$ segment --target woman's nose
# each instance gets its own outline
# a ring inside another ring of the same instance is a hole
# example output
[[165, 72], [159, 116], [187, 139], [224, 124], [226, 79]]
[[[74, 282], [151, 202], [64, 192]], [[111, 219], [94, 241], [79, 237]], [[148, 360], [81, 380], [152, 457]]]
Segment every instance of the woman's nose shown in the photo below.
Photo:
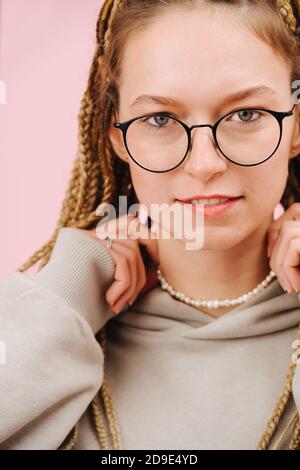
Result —
[[191, 142], [188, 154], [184, 163], [184, 170], [191, 175], [196, 176], [204, 180], [211, 178], [216, 173], [222, 173], [226, 171], [228, 162], [224, 156], [219, 150], [214, 139], [211, 128], [207, 127], [200, 128], [193, 128], [191, 134]]

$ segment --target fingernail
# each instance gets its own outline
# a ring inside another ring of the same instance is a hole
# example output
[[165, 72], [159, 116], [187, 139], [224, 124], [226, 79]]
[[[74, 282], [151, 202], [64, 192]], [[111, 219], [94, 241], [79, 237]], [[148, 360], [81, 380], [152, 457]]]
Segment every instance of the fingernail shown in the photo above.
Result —
[[107, 233], [107, 225], [106, 223], [100, 226], [99, 224], [96, 228], [96, 234], [99, 239], [104, 239], [106, 237]]
[[290, 294], [293, 293], [293, 289], [291, 289], [288, 285], [285, 290], [286, 290], [286, 292]]
[[273, 220], [275, 220], [279, 218], [285, 211], [285, 210], [282, 204], [280, 203], [278, 203], [273, 212]]
[[290, 293], [290, 287], [288, 283], [287, 285], [287, 282], [280, 281], [281, 284], [283, 289], [288, 293]]
[[142, 225], [146, 225], [146, 224], [148, 217], [148, 212], [144, 205], [141, 205], [139, 209], [138, 216], [138, 218], [140, 222]]
[[159, 233], [158, 232], [158, 225], [153, 221], [152, 220], [151, 229], [149, 230], [155, 234]]
[[117, 314], [118, 312], [119, 314], [120, 308], [120, 307], [117, 308], [112, 304], [110, 305], [113, 312]]
[[132, 306], [136, 300], [137, 297], [136, 297], [130, 302], [127, 303], [131, 306]]

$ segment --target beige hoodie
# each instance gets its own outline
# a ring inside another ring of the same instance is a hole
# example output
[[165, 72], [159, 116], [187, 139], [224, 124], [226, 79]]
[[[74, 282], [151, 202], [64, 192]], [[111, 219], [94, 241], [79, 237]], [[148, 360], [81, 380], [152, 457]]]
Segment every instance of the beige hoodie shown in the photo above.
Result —
[[[145, 294], [130, 309], [128, 305], [116, 316], [106, 302], [105, 292], [112, 283], [115, 266], [109, 250], [87, 234], [76, 228], [61, 228], [50, 259], [38, 273], [27, 275], [17, 272], [0, 281], [0, 340], [5, 347], [6, 356], [0, 363], [0, 449], [57, 449], [79, 419], [79, 434], [74, 449], [100, 449], [87, 408], [101, 386], [103, 375], [103, 352], [94, 335], [107, 323], [108, 334], [107, 355], [107, 373], [124, 449], [255, 449], [283, 389], [292, 352], [291, 345], [297, 336], [297, 327], [300, 322], [300, 303], [298, 294], [286, 294], [276, 278], [257, 296], [217, 319], [175, 299], [158, 286]], [[300, 408], [300, 366], [298, 364], [293, 382], [293, 396], [279, 429], [272, 440], [272, 448], [285, 449], [290, 435], [289, 423]]]

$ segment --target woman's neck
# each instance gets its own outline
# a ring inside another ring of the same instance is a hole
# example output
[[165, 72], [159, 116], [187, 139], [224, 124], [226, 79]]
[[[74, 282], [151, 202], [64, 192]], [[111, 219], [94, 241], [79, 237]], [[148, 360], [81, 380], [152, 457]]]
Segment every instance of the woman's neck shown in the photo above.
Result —
[[[263, 281], [270, 271], [269, 260], [267, 256], [267, 240], [266, 235], [269, 223], [265, 227], [261, 227], [253, 234], [238, 244], [226, 250], [208, 249], [203, 248], [197, 251], [186, 250], [184, 241], [176, 239], [158, 239], [160, 265], [162, 274], [173, 288], [197, 300], [230, 299], [236, 298], [250, 291]], [[218, 317], [236, 308], [232, 306], [213, 309], [198, 307], [199, 311]]]

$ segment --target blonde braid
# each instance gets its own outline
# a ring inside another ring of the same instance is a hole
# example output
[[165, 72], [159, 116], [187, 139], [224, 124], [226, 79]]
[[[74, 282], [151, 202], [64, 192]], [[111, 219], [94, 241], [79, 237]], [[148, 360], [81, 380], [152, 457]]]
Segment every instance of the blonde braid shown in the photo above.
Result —
[[68, 435], [62, 444], [61, 444], [57, 450], [71, 450], [73, 447], [77, 438], [78, 434], [78, 424], [74, 424], [76, 425], [73, 427]]
[[101, 451], [102, 450], [107, 450], [111, 449], [111, 445], [109, 442], [108, 436], [105, 428], [104, 419], [102, 416], [98, 402], [99, 398], [98, 393], [93, 400], [90, 405], [90, 409], [92, 413], [92, 416], [97, 436]]
[[[106, 431], [103, 416], [99, 404], [99, 394], [102, 400], [109, 425], [113, 448], [116, 449], [122, 449], [120, 430], [117, 421], [112, 402], [111, 392], [106, 381], [106, 376], [105, 372], [106, 368], [104, 359], [102, 386], [88, 407], [92, 415], [96, 433], [99, 443], [101, 449], [109, 449], [109, 438]], [[102, 203], [108, 202], [112, 199], [115, 188], [115, 178], [113, 170], [112, 157], [111, 153], [108, 148], [108, 139], [106, 138], [99, 139], [98, 144], [99, 160], [103, 177], [103, 186]], [[100, 135], [106, 136], [106, 127], [110, 120], [111, 108], [111, 104], [109, 100], [105, 99], [103, 107], [103, 119]], [[106, 15], [109, 15], [113, 2], [109, 0], [104, 3], [100, 12], [100, 20], [97, 25], [97, 30], [101, 32], [101, 25], [106, 19]], [[105, 326], [97, 335], [105, 358], [106, 345]], [[76, 440], [71, 438], [67, 442], [62, 444], [62, 450], [72, 450]], [[115, 13], [117, 6], [122, 5], [119, 0], [113, 7], [111, 11]], [[97, 62], [101, 67], [103, 63], [98, 57]], [[111, 35], [106, 31], [105, 39]], [[73, 429], [73, 437], [77, 425]], [[110, 17], [109, 26], [111, 23], [112, 17]], [[102, 44], [101, 39], [98, 43]], [[107, 38], [105, 42], [107, 45]]]
[[299, 414], [298, 417], [296, 421], [294, 431], [289, 444], [288, 450], [300, 450], [300, 425]]
[[[92, 65], [87, 89], [81, 101], [81, 105], [78, 117], [79, 129], [79, 148], [77, 153], [77, 157], [74, 163], [68, 187], [64, 198], [58, 223], [50, 239], [39, 249], [17, 270], [23, 272], [40, 260], [42, 260], [38, 268], [40, 269], [47, 264], [49, 259], [59, 231], [63, 227], [72, 227], [85, 228], [99, 220], [99, 216], [92, 210], [99, 194], [99, 179], [101, 179], [100, 166], [104, 171], [104, 176], [103, 191], [105, 196], [103, 202], [109, 201], [112, 196], [114, 186], [111, 180], [113, 177], [111, 160], [107, 164], [104, 159], [112, 160], [110, 155], [108, 158], [108, 153], [106, 148], [101, 147], [101, 141], [99, 140], [98, 152], [100, 159], [100, 163], [96, 155], [94, 161], [91, 148], [89, 136], [92, 130], [94, 111], [94, 102], [91, 95], [94, 90], [94, 82], [98, 66], [98, 55], [95, 54]], [[113, 0], [104, 3], [104, 11], [108, 11], [109, 7], [113, 4]], [[106, 119], [103, 119], [104, 126], [107, 123], [107, 111], [106, 114]]]
[[[108, 384], [105, 379], [106, 377], [106, 366], [104, 362], [104, 377], [103, 384], [100, 390], [107, 418], [108, 418], [109, 426], [112, 438], [113, 444], [113, 449], [118, 449], [118, 450], [122, 449], [120, 430], [117, 420], [115, 412], [113, 406], [111, 394]], [[105, 356], [105, 354], [107, 345], [106, 332], [105, 326], [99, 333], [99, 340]]]
[[89, 178], [93, 158], [90, 137], [90, 132], [92, 125], [92, 118], [94, 111], [93, 102], [90, 96], [89, 90], [87, 90], [84, 95], [83, 100], [82, 107], [79, 114], [79, 149], [78, 153], [79, 167], [79, 190], [77, 195], [76, 206], [73, 211], [71, 221], [73, 225], [78, 219], [82, 219], [86, 213], [85, 209], [86, 197], [86, 186], [90, 183]]
[[[98, 393], [100, 394], [109, 426], [109, 429], [112, 441], [112, 448], [119, 450], [123, 449], [120, 431], [113, 405], [111, 393], [110, 389], [106, 380], [105, 370], [106, 372], [105, 360], [104, 361], [102, 385]], [[107, 158], [101, 160], [103, 164], [102, 168], [104, 176], [104, 185], [103, 202], [109, 201], [111, 199], [114, 188], [114, 182], [115, 180], [112, 166], [111, 153], [108, 148], [107, 141], [106, 139], [103, 145], [99, 145], [99, 152], [102, 148], [107, 154]], [[108, 436], [105, 429], [104, 422], [99, 404], [98, 397], [96, 396], [92, 403], [91, 409], [101, 450], [102, 449], [108, 449]], [[117, 8], [121, 7], [122, 1], [116, 1], [113, 5], [108, 25], [108, 29], [104, 35], [104, 43], [105, 51], [108, 46], [108, 42], [111, 35], [110, 27], [113, 16]], [[105, 358], [105, 353], [107, 344], [106, 337], [106, 326], [98, 333], [99, 341]], [[110, 121], [111, 110], [108, 101], [104, 111], [104, 120]], [[106, 5], [104, 4], [104, 11], [106, 11]], [[111, 5], [110, 0], [106, 4]], [[100, 65], [103, 62], [99, 61]], [[106, 135], [104, 132], [102, 135]]]
[[296, 366], [293, 362], [289, 367], [284, 388], [284, 389], [276, 405], [270, 418], [267, 423], [266, 428], [257, 446], [257, 450], [266, 450], [270, 443], [272, 437], [278, 426], [280, 420], [286, 408], [287, 403], [291, 395], [292, 391], [292, 381], [295, 371]]
[[297, 20], [295, 17], [292, 6], [290, 0], [277, 0], [277, 4], [280, 12], [285, 22], [289, 28], [292, 33], [295, 34], [297, 25]]

